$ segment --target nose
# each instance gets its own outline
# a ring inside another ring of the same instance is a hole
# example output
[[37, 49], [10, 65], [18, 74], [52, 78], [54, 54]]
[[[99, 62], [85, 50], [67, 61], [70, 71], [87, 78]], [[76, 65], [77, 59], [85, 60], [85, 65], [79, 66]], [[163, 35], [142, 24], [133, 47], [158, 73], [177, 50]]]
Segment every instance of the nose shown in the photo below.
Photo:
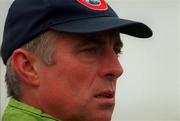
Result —
[[103, 59], [102, 59], [101, 63], [102, 67], [101, 65], [100, 75], [104, 77], [108, 77], [109, 79], [109, 77], [113, 79], [116, 79], [122, 75], [123, 71], [123, 69], [121, 65], [119, 60], [118, 59], [117, 55], [115, 54], [113, 50], [112, 51], [105, 54], [104, 55]]

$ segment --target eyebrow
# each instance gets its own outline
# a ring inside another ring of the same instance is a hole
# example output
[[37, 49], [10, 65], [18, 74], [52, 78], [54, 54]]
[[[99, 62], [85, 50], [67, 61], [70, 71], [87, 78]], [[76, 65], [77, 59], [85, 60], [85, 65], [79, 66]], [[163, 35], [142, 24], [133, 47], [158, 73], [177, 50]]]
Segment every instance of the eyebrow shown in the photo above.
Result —
[[105, 40], [102, 39], [104, 38], [98, 37], [87, 37], [82, 40], [81, 41], [79, 44], [81, 46], [89, 45], [93, 44], [98, 45], [102, 45], [106, 44]]
[[[108, 37], [106, 36], [104, 36], [98, 35], [100, 36], [96, 35], [97, 36], [91, 35], [87, 35], [83, 37], [79, 40], [81, 40], [79, 44], [77, 45], [82, 46], [83, 46], [91, 44], [103, 45], [106, 44], [107, 39], [104, 39]], [[119, 46], [121, 49], [123, 46], [123, 44], [120, 38], [120, 36], [113, 36], [109, 35], [108, 38], [110, 39], [110, 42], [113, 42], [112, 40], [115, 39], [114, 42], [115, 47], [116, 46]]]

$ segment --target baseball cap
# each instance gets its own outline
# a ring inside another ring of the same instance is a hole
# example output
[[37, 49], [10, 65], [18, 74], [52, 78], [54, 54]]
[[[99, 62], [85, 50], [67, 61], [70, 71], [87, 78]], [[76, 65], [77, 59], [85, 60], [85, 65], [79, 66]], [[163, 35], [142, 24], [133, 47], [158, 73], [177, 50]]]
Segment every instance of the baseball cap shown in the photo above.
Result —
[[132, 21], [119, 18], [110, 6], [103, 0], [15, 0], [9, 9], [5, 24], [3, 36], [3, 40], [1, 48], [1, 54], [4, 64], [6, 64], [8, 58], [10, 57], [14, 50], [22, 46], [28, 42], [41, 33], [51, 29], [61, 32], [80, 33], [84, 34], [88, 33], [92, 33], [109, 30], [113, 29], [117, 29], [121, 33], [127, 34], [133, 36], [143, 38], [147, 38], [152, 36], [152, 32], [150, 28], [146, 25], [140, 22]]

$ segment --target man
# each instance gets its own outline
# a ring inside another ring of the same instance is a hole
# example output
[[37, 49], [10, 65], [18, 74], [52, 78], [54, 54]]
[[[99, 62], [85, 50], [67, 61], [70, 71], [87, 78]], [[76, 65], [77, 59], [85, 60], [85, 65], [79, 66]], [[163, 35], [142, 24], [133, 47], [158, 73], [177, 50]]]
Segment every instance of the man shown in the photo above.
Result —
[[100, 4], [96, 4], [83, 0], [15, 0], [9, 10], [5, 25], [4, 32], [3, 41], [1, 49], [1, 53], [4, 64], [7, 66], [6, 79], [8, 94], [11, 98], [3, 116], [3, 121], [110, 121], [115, 103], [115, 99], [116, 79], [124, 72], [118, 60], [118, 55], [121, 51], [123, 45], [118, 33], [123, 33], [137, 37], [146, 38], [152, 36], [152, 31], [145, 24], [128, 20], [120, 19], [107, 3], [103, 0], [100, 0]]

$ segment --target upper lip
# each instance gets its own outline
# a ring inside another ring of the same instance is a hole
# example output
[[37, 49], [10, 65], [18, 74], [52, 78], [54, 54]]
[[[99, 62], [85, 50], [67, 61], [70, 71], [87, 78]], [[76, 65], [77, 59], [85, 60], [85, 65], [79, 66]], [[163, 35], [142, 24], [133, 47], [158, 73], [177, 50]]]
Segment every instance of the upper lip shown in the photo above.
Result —
[[104, 90], [102, 91], [98, 92], [100, 93], [95, 94], [95, 98], [114, 98], [114, 94], [115, 94], [113, 90]]

